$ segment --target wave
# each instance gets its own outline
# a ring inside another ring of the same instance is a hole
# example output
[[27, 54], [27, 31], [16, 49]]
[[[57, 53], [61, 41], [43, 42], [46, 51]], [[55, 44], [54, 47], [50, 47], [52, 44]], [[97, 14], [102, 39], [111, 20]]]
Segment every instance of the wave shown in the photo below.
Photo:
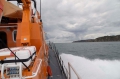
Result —
[[[120, 60], [105, 60], [97, 59], [91, 60], [84, 57], [76, 56], [69, 54], [63, 54], [59, 55], [61, 56], [63, 60], [66, 67], [68, 67], [68, 64], [66, 63], [70, 62], [71, 64], [75, 69], [79, 75], [82, 79], [120, 79]], [[78, 79], [74, 77], [76, 76], [74, 75], [73, 75], [72, 79]]]

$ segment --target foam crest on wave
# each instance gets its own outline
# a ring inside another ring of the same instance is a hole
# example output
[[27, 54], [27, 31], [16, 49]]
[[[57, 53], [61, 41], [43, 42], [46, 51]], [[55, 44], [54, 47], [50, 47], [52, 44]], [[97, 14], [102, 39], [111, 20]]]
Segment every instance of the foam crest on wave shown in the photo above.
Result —
[[[63, 54], [59, 55], [61, 56], [63, 60], [66, 67], [68, 67], [68, 64], [66, 63], [70, 62], [71, 64], [75, 69], [79, 75], [82, 79], [120, 79], [120, 60], [105, 60], [97, 59], [91, 60], [84, 57], [76, 56], [69, 54]], [[78, 79], [76, 78], [75, 78], [74, 74], [72, 78], [74, 79]]]

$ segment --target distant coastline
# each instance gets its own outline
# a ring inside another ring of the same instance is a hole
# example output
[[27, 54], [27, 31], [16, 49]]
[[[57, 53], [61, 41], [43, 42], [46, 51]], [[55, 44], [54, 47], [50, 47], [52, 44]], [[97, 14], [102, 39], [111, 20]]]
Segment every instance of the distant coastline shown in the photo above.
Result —
[[84, 40], [73, 41], [73, 43], [78, 42], [110, 42], [115, 41], [113, 42], [118, 41], [120, 41], [120, 35], [115, 35], [113, 36], [107, 36], [99, 37], [94, 39], [90, 39]]

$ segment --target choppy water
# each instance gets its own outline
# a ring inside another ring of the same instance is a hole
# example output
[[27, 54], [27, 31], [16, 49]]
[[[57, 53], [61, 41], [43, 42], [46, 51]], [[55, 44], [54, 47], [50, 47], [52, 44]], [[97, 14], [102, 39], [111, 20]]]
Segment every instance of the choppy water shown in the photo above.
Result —
[[[57, 43], [56, 46], [58, 50], [61, 54], [62, 59], [63, 59], [66, 66], [67, 68], [67, 63], [70, 62], [81, 77], [83, 79], [120, 79], [120, 42], [86, 42], [84, 43]], [[78, 79], [74, 77], [76, 76], [71, 77], [74, 79], [76, 79]]]

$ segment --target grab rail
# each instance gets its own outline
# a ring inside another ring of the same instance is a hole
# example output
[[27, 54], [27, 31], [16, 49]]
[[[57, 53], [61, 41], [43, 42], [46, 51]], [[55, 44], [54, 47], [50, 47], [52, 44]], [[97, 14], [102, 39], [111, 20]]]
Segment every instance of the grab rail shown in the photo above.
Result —
[[64, 64], [63, 60], [62, 59], [60, 55], [59, 57], [59, 53], [57, 49], [56, 48], [55, 44], [51, 42], [49, 42], [49, 47], [54, 51], [58, 61], [62, 74], [64, 74], [66, 78], [67, 79], [71, 79], [71, 68], [77, 77], [77, 79], [82, 79], [80, 77], [71, 64], [68, 62], [68, 70]]
[[78, 79], [81, 79], [78, 74], [70, 63], [68, 62], [69, 74], [69, 79], [71, 79], [71, 72], [70, 68], [73, 70], [76, 75]]
[[26, 79], [28, 78], [32, 78], [36, 77], [41, 66], [42, 59], [39, 59], [39, 64], [35, 73], [32, 73], [32, 76], [28, 76], [22, 78]]

